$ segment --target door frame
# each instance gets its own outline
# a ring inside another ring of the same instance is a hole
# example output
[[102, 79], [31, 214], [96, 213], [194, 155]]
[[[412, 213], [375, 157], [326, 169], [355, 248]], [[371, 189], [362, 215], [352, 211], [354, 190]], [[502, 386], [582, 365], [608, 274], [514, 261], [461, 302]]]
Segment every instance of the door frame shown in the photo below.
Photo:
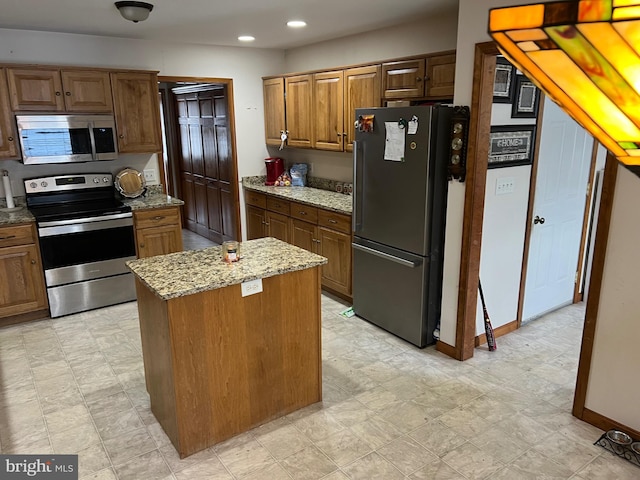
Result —
[[[235, 118], [235, 106], [233, 86], [233, 80], [228, 78], [204, 77], [163, 76], [158, 76], [158, 83], [177, 83], [182, 82], [225, 85], [227, 94], [229, 125], [230, 143], [232, 150], [232, 163], [233, 167], [232, 178], [236, 190], [234, 214], [235, 212], [236, 229], [235, 234], [237, 238], [242, 238], [242, 230], [240, 210], [240, 188], [238, 176], [237, 150], [236, 141]], [[159, 163], [162, 163], [162, 155], [159, 155]], [[175, 168], [175, 165], [171, 164], [171, 169]], [[170, 163], [170, 158], [166, 160]], [[160, 171], [164, 172], [164, 168]]]

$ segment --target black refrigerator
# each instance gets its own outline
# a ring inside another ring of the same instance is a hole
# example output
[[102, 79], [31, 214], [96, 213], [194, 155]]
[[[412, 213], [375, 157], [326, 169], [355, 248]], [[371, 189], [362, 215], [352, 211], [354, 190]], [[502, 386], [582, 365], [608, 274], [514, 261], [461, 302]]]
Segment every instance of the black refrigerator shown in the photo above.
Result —
[[450, 126], [453, 108], [442, 105], [408, 107], [356, 109], [356, 141], [354, 146], [353, 279], [353, 310], [358, 316], [421, 348], [435, 342], [433, 334], [440, 315], [447, 191], [447, 159], [449, 154]]

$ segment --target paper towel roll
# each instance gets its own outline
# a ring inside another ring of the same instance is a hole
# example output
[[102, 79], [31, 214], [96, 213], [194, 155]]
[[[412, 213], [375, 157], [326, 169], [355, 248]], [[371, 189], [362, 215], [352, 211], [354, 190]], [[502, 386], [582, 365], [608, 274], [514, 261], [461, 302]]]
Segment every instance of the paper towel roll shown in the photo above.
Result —
[[13, 197], [11, 188], [10, 181], [7, 170], [3, 170], [2, 174], [3, 174], [2, 178], [6, 199], [7, 208], [15, 208], [15, 205]]

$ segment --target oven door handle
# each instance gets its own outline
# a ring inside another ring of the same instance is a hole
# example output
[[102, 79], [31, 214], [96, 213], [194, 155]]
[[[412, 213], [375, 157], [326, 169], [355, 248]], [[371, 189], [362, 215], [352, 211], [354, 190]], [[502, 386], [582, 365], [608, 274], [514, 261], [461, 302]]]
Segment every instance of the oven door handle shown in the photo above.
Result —
[[38, 224], [39, 227], [48, 227], [70, 225], [92, 222], [102, 221], [126, 218], [132, 218], [132, 212], [124, 212], [122, 213], [116, 213], [105, 215], [98, 216], [94, 217], [87, 217], [72, 219], [52, 221], [40, 222]]
[[40, 237], [60, 236], [62, 235], [92, 231], [124, 227], [129, 227], [133, 229], [133, 220], [131, 216], [125, 218], [107, 219], [105, 221], [104, 217], [96, 217], [91, 221], [87, 221], [90, 219], [83, 219], [83, 223], [77, 223], [52, 226], [44, 226], [40, 225], [38, 229], [38, 233]]

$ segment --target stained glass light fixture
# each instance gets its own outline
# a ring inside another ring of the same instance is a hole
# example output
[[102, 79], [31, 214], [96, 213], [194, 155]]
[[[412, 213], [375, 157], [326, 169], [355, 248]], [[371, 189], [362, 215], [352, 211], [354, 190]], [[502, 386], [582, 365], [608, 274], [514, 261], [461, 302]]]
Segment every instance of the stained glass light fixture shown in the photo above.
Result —
[[489, 32], [505, 56], [622, 162], [637, 172], [640, 164], [640, 0], [576, 0], [544, 3], [505, 8], [491, 9], [489, 17]]

